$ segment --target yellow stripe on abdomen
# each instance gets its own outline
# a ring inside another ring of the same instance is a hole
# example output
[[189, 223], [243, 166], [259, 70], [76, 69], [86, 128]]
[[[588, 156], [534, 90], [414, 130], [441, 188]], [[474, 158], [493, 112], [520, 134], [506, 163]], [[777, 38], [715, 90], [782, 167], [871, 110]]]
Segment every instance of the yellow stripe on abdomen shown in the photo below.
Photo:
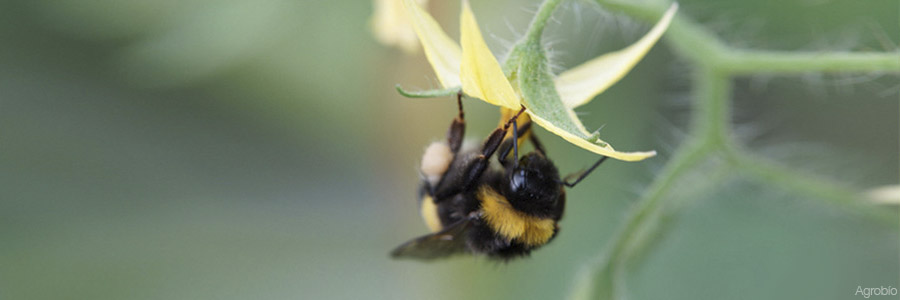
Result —
[[498, 234], [510, 240], [514, 239], [528, 246], [539, 246], [545, 244], [553, 236], [555, 228], [555, 222], [551, 219], [543, 219], [525, 214], [513, 208], [506, 198], [487, 186], [482, 186], [478, 192], [478, 198], [481, 203], [485, 219], [489, 226]]
[[431, 196], [423, 196], [421, 203], [420, 212], [428, 228], [433, 232], [437, 232], [443, 230], [442, 225], [438, 213], [438, 209]]

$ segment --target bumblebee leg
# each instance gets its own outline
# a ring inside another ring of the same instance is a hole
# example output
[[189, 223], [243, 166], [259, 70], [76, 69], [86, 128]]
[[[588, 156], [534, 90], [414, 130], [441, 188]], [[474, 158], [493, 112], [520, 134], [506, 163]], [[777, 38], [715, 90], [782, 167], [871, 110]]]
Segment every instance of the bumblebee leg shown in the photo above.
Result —
[[509, 156], [510, 151], [512, 148], [513, 139], [507, 139], [505, 140], [504, 140], [499, 149], [499, 154], [498, 152], [497, 159], [498, 161], [503, 167], [508, 168], [509, 166], [508, 164], [509, 162], [508, 158]]
[[[574, 173], [566, 176], [562, 183], [570, 188], [573, 187], [581, 181], [599, 166], [603, 162], [609, 157], [603, 156], [593, 165], [586, 171]], [[574, 177], [577, 176], [577, 179], [573, 182], [569, 182], [568, 179]]]
[[524, 112], [526, 108], [522, 106], [521, 110], [506, 123], [501, 127], [494, 130], [485, 141], [482, 147], [481, 153], [473, 158], [468, 168], [463, 175], [461, 184], [449, 189], [439, 189], [436, 198], [442, 199], [449, 196], [471, 188], [480, 178], [489, 165], [489, 159], [496, 151], [500, 146], [510, 126], [515, 123], [516, 118]]
[[[523, 105], [519, 112], [500, 128], [495, 129], [492, 133], [486, 140], [482, 148], [482, 152], [474, 161], [470, 168], [466, 178], [467, 182], [464, 186], [468, 187], [476, 182], [484, 171], [489, 165], [489, 160], [499, 147], [508, 130], [511, 125], [515, 126], [517, 118], [524, 112], [526, 108]], [[514, 141], [513, 144], [517, 144]]]
[[[446, 149], [449, 150], [449, 157], [446, 157], [446, 152], [437, 150], [434, 154], [435, 158], [429, 161], [439, 162], [435, 164], [439, 170], [429, 170], [432, 177], [440, 176], [439, 180], [435, 181], [435, 179], [427, 180], [423, 180], [426, 191], [429, 196], [435, 196], [438, 189], [445, 184], [446, 174], [449, 165], [455, 161], [462, 144], [465, 132], [465, 122], [462, 101], [463, 94], [460, 90], [457, 94], [458, 114], [452, 122], [448, 130], [447, 135]], [[425, 155], [428, 156], [432, 146], [429, 146]], [[427, 174], [422, 174], [422, 178], [428, 178]], [[423, 165], [425, 165], [426, 158], [423, 156]], [[434, 149], [442, 150], [441, 145]]]
[[[529, 138], [533, 145], [536, 151], [545, 156], [546, 156], [546, 152], [542, 144], [538, 139], [534, 133], [532, 133]], [[527, 124], [530, 125], [531, 123]]]
[[[512, 149], [515, 153], [515, 160], [518, 161], [517, 148], [517, 142], [519, 138], [529, 133], [531, 126], [533, 122], [528, 122], [520, 128], [516, 128], [517, 124], [514, 122], [514, 137], [506, 139], [502, 144], [499, 150], [498, 159], [502, 166], [509, 167], [508, 162], [509, 154]], [[542, 146], [539, 143], [535, 144], [533, 139], [532, 142], [535, 146], [535, 149], [542, 154], [544, 154]], [[534, 133], [531, 133], [530, 137], [534, 138]], [[517, 141], [514, 146], [513, 141]]]
[[454, 155], [458, 152], [461, 146], [464, 137], [465, 131], [465, 125], [464, 112], [462, 102], [462, 91], [457, 93], [458, 115], [453, 121], [447, 133], [448, 145], [451, 151]]
[[511, 118], [500, 128], [495, 129], [485, 142], [482, 149], [482, 155], [487, 158], [490, 158], [499, 147], [508, 130], [511, 125], [515, 125], [518, 117], [520, 115], [527, 109], [523, 106], [520, 110], [516, 115]]

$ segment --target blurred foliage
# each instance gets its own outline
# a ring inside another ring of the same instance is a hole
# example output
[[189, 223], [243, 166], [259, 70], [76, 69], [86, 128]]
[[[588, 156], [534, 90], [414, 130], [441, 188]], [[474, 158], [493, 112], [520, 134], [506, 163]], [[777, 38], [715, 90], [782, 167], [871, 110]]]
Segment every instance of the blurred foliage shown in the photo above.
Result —
[[[0, 123], [0, 299], [229, 299], [268, 298], [481, 299], [559, 298], [570, 290], [576, 272], [603, 249], [689, 130], [691, 67], [662, 43], [621, 82], [579, 111], [588, 127], [604, 126], [604, 136], [624, 149], [659, 149], [661, 156], [645, 163], [610, 162], [571, 193], [560, 237], [528, 259], [503, 265], [466, 257], [427, 265], [388, 260], [387, 250], [408, 238], [426, 232], [415, 207], [416, 164], [426, 143], [441, 138], [455, 112], [454, 101], [402, 99], [393, 89], [395, 82], [427, 88], [437, 87], [423, 56], [411, 58], [377, 44], [366, 27], [372, 4], [358, 1], [238, 1], [66, 2], [43, 0], [0, 4]], [[658, 220], [664, 230], [628, 264], [627, 289], [630, 298], [849, 298], [858, 286], [899, 286], [898, 228], [823, 202], [821, 198], [756, 180], [712, 156], [684, 175], [666, 194], [667, 209], [680, 212]], [[732, 81], [734, 136], [755, 153], [793, 169], [861, 189], [900, 182], [899, 80], [896, 74], [808, 72], [790, 76], [744, 75]], [[733, 45], [745, 48], [816, 51], [896, 51], [899, 13], [895, 0], [843, 1], [698, 1], [684, 1], [680, 10]], [[566, 1], [549, 33], [554, 57], [562, 69], [632, 42], [647, 26], [590, 2]], [[494, 52], [510, 45], [490, 37], [522, 33], [537, 3], [529, 1], [488, 1], [472, 3]], [[579, 169], [594, 160], [592, 155], [539, 131], [562, 172]], [[472, 102], [466, 104], [470, 137], [481, 137], [496, 124], [496, 108]], [[444, 24], [456, 24], [457, 2], [432, 0], [430, 11]]]

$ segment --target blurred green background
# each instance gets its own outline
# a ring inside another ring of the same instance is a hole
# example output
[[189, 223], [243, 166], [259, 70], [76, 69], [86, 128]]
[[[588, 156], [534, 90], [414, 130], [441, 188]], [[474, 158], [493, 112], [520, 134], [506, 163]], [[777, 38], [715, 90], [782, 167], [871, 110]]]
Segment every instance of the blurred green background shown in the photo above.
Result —
[[[661, 43], [625, 79], [579, 111], [589, 128], [604, 126], [604, 138], [623, 150], [658, 149], [660, 156], [640, 163], [609, 162], [570, 193], [561, 236], [528, 259], [502, 264], [478, 258], [457, 258], [430, 264], [390, 260], [386, 253], [401, 242], [427, 232], [416, 207], [417, 164], [425, 145], [442, 137], [456, 110], [452, 99], [405, 100], [392, 89], [398, 82], [409, 88], [435, 88], [437, 83], [422, 54], [409, 56], [375, 42], [366, 26], [373, 7], [369, 1], [198, 0], [128, 1], [61, 1], [37, 0], [0, 3], [0, 266], [0, 299], [557, 299], [567, 294], [577, 270], [602, 250], [628, 210], [680, 142], [690, 113], [689, 67]], [[842, 211], [804, 194], [769, 187], [711, 160], [681, 181], [670, 199], [679, 209], [665, 224], [665, 234], [629, 272], [628, 289], [632, 299], [815, 299], [849, 299], [861, 287], [900, 286], [900, 241], [896, 224], [883, 224]], [[754, 76], [735, 80], [734, 117], [740, 137], [755, 152], [801, 170], [863, 189], [898, 183], [900, 83], [896, 74], [806, 74], [795, 76]], [[841, 1], [688, 1], [681, 8], [732, 44], [757, 49], [897, 51], [900, 8], [895, 0]], [[563, 69], [634, 41], [649, 27], [586, 2], [568, 1], [547, 33], [558, 65]], [[472, 3], [481, 26], [494, 51], [501, 54], [524, 29], [537, 1], [498, 1]], [[596, 157], [543, 131], [538, 131], [563, 174], [588, 166]], [[498, 121], [495, 107], [467, 101], [468, 137], [482, 138]], [[450, 34], [456, 38], [458, 2], [433, 0], [429, 9]]]

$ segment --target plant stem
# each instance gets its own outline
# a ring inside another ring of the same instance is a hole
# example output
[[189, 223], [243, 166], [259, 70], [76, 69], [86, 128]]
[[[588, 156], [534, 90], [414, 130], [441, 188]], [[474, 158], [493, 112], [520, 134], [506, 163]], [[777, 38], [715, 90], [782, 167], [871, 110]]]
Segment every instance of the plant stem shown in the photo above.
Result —
[[[641, 235], [653, 232], [663, 214], [664, 195], [680, 177], [708, 155], [715, 153], [724, 154], [726, 161], [734, 167], [773, 185], [805, 194], [858, 211], [874, 219], [896, 221], [897, 214], [855, 204], [858, 193], [832, 182], [816, 179], [769, 161], [757, 158], [748, 152], [740, 151], [731, 131], [731, 97], [733, 76], [760, 73], [841, 72], [883, 72], [900, 73], [900, 52], [874, 53], [827, 52], [820, 53], [743, 50], [727, 46], [716, 36], [683, 14], [678, 13], [665, 36], [667, 41], [677, 53], [697, 68], [692, 75], [696, 100], [689, 134], [693, 140], [682, 145], [648, 189], [637, 206], [629, 214], [620, 230], [593, 264], [582, 270], [571, 295], [571, 299], [618, 299], [624, 296], [624, 266], [634, 249], [649, 243], [649, 239], [642, 239]], [[640, 1], [608, 0], [596, 0], [600, 4], [633, 17], [654, 22], [662, 16], [666, 8], [665, 3]], [[542, 6], [527, 35], [529, 39], [538, 38], [557, 1], [548, 0]]]
[[885, 72], [900, 73], [900, 52], [886, 52], [882, 53], [864, 52], [796, 52], [735, 50], [728, 53], [720, 62], [721, 69], [733, 75], [760, 73], [781, 73], [820, 72]]
[[756, 157], [747, 153], [739, 153], [733, 160], [738, 168], [766, 183], [786, 189], [798, 191], [811, 196], [828, 201], [832, 205], [845, 209], [884, 223], [893, 225], [897, 219], [896, 214], [870, 203], [863, 202], [864, 196], [840, 183], [826, 180], [785, 167], [768, 160]]
[[[689, 60], [696, 65], [717, 65], [720, 56], [727, 51], [727, 47], [712, 33], [686, 16], [680, 10], [674, 17], [664, 37], [671, 47], [677, 51], [679, 55]], [[641, 2], [608, 0], [598, 0], [599, 3], [611, 9], [648, 22], [656, 22], [661, 18], [667, 9], [667, 5], [646, 5]]]
[[[620, 272], [620, 268], [627, 258], [627, 251], [635, 240], [639, 240], [638, 233], [646, 230], [642, 225], [655, 223], [648, 220], [660, 214], [655, 214], [660, 208], [663, 201], [663, 196], [683, 174], [696, 164], [708, 153], [710, 144], [698, 141], [683, 147], [668, 163], [627, 218], [624, 225], [614, 237], [607, 251], [602, 253], [583, 275], [587, 277], [577, 281], [590, 286], [576, 286], [571, 299], [579, 299], [585, 297], [607, 299], [615, 299], [617, 295], [616, 273]], [[605, 290], [599, 290], [595, 287], [605, 287]]]
[[[710, 65], [718, 68], [730, 75], [735, 75], [770, 72], [776, 73], [825, 72], [860, 72], [871, 71], [900, 72], [900, 52], [796, 52], [735, 49], [723, 44], [720, 39], [703, 27], [680, 12], [675, 17], [665, 36], [667, 41], [682, 56], [699, 65]], [[666, 6], [647, 4], [642, 2], [611, 0], [597, 0], [606, 7], [649, 22], [655, 22], [665, 13]]]
[[691, 132], [698, 134], [704, 142], [727, 147], [731, 145], [730, 114], [730, 107], [731, 85], [730, 77], [710, 67], [701, 67], [694, 74], [694, 86], [693, 91], [695, 99], [693, 125]]
[[524, 38], [529, 41], [540, 42], [541, 36], [546, 25], [561, 0], [545, 0], [540, 7], [534, 17]]

